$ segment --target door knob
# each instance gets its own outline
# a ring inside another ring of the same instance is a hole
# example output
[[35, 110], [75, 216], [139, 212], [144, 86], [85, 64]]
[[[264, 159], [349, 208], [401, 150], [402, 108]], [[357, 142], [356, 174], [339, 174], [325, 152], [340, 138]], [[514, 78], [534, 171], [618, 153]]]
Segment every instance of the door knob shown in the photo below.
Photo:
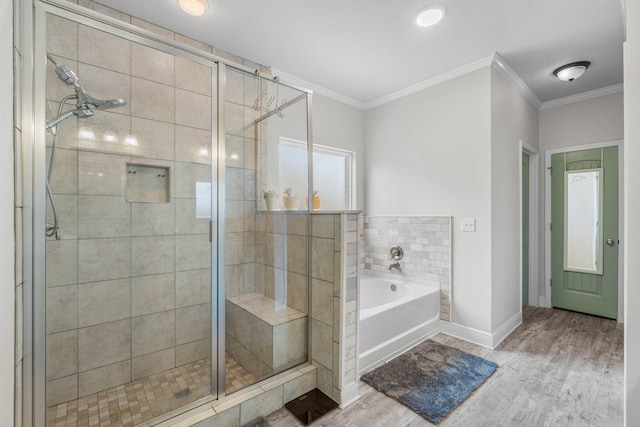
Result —
[[606, 241], [607, 245], [612, 246], [616, 245], [615, 244], [615, 243], [614, 239], [610, 238], [609, 237]]

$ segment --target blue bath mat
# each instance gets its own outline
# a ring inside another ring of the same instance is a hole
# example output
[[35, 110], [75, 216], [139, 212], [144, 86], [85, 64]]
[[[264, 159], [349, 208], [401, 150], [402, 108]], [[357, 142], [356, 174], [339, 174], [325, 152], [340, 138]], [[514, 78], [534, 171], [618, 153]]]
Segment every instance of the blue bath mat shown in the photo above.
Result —
[[437, 424], [461, 403], [497, 369], [497, 364], [477, 356], [428, 340], [362, 376], [361, 380], [403, 404], [432, 423]]

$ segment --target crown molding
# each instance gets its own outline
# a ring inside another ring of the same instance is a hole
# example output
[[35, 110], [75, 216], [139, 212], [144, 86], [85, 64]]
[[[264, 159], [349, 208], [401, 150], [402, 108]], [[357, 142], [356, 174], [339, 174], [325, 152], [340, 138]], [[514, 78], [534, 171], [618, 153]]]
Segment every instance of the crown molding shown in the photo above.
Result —
[[282, 83], [296, 87], [303, 88], [305, 91], [315, 93], [348, 105], [361, 109], [365, 109], [365, 104], [362, 102], [330, 90], [323, 87], [285, 73], [275, 68], [272, 68], [272, 76], [278, 76]]
[[492, 66], [510, 82], [536, 109], [540, 109], [542, 102], [532, 90], [504, 60], [498, 53], [494, 53], [492, 64]]
[[587, 100], [611, 94], [618, 93], [623, 91], [623, 83], [610, 86], [585, 92], [549, 101], [543, 103], [539, 109], [542, 110]]
[[368, 102], [364, 104], [364, 109], [370, 109], [381, 105], [404, 97], [463, 75], [491, 65], [495, 55], [491, 55], [447, 72], [433, 78], [429, 79], [379, 98]]

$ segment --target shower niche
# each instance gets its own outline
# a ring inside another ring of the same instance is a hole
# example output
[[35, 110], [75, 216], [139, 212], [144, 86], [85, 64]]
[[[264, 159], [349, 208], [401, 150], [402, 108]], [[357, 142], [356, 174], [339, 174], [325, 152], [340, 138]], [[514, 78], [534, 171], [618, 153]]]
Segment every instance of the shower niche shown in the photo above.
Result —
[[136, 164], [127, 164], [126, 187], [126, 201], [130, 203], [166, 203], [170, 202], [170, 190], [169, 183], [170, 181], [169, 168], [160, 166]]

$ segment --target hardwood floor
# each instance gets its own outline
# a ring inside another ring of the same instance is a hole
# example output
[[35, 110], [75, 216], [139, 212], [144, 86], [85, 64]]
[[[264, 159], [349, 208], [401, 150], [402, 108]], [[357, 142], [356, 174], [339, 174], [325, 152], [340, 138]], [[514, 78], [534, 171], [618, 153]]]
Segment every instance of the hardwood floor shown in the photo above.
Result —
[[[623, 325], [611, 320], [562, 310], [524, 307], [524, 323], [496, 349], [491, 350], [439, 333], [433, 340], [497, 362], [500, 368], [481, 387], [438, 425], [447, 426], [621, 426], [623, 422]], [[360, 426], [364, 427], [385, 426], [427, 426], [431, 424], [407, 408], [365, 384], [360, 382], [361, 399], [343, 410], [335, 410], [312, 424], [316, 426]], [[303, 426], [284, 408], [265, 418], [274, 427]]]

